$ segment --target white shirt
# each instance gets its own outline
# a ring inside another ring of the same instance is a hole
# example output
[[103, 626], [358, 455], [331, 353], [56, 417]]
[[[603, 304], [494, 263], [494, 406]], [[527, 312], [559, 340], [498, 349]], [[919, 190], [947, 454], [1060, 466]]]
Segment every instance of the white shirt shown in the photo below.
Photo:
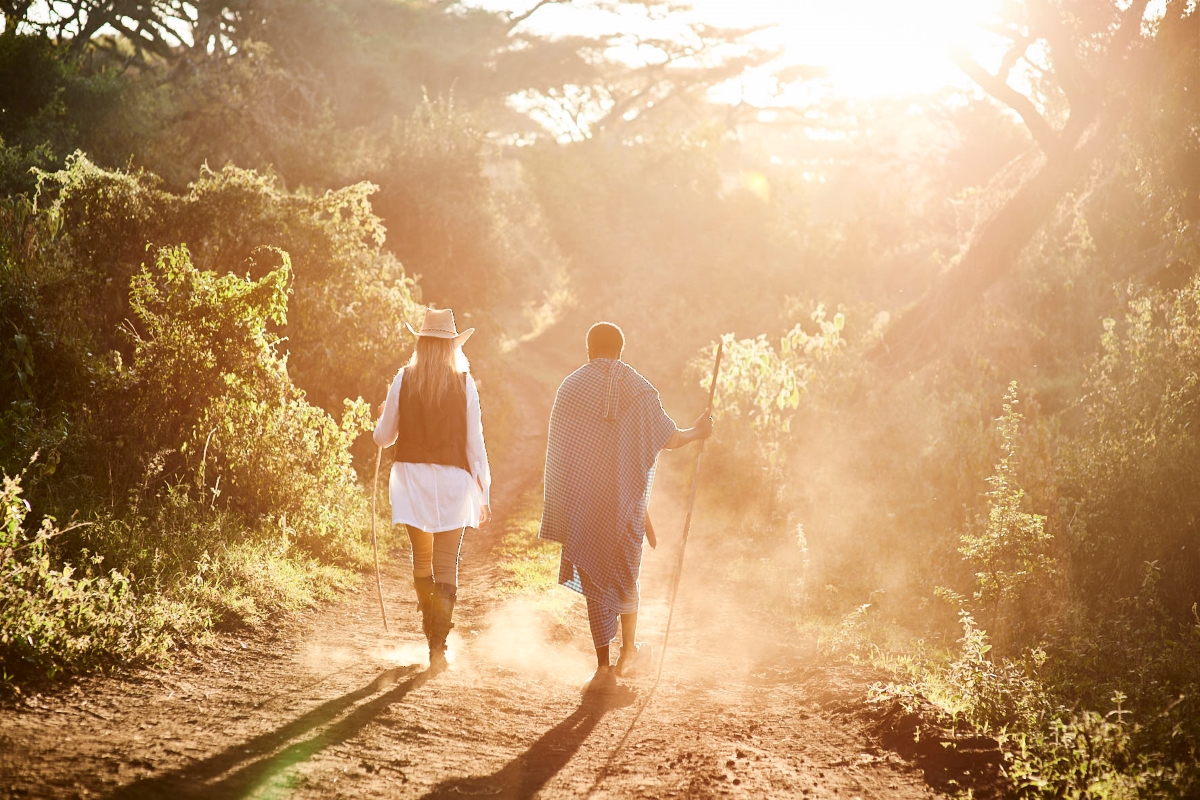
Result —
[[[473, 377], [468, 373], [466, 380], [466, 455], [470, 472], [449, 465], [397, 462], [392, 465], [389, 486], [393, 524], [407, 524], [428, 532], [439, 532], [479, 526], [482, 505], [490, 505], [490, 488], [491, 478], [483, 436], [479, 397]], [[390, 386], [383, 412], [372, 435], [379, 447], [388, 447], [395, 443], [400, 434], [398, 408], [400, 389], [404, 373], [402, 368]]]

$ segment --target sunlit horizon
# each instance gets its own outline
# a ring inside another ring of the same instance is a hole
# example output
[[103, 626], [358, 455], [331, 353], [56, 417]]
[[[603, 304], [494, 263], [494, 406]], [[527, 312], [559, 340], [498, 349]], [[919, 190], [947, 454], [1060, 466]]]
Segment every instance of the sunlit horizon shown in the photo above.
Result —
[[[766, 47], [783, 49], [780, 58], [770, 67], [805, 64], [828, 69], [828, 76], [821, 82], [831, 93], [856, 98], [915, 95], [935, 92], [947, 87], [965, 88], [971, 84], [948, 55], [951, 48], [962, 47], [984, 60], [996, 47], [996, 38], [985, 30], [984, 23], [997, 6], [996, 0], [925, 0], [904, 4], [882, 0], [864, 0], [860, 3], [814, 2], [777, 3], [770, 0], [743, 0], [737, 4], [722, 0], [698, 0], [695, 5], [698, 16], [728, 26], [773, 25], [750, 39]], [[787, 105], [792, 99], [792, 91], [773, 98], [763, 78], [753, 74], [747, 78], [747, 101], [757, 105]]]
[[[994, 64], [1002, 54], [997, 37], [986, 29], [986, 22], [994, 16], [1000, 0], [920, 0], [904, 4], [883, 0], [865, 0], [854, 5], [824, 0], [781, 3], [776, 0], [693, 0], [689, 19], [720, 27], [739, 28], [770, 26], [750, 35], [747, 42], [781, 53], [769, 65], [749, 72], [717, 90], [716, 99], [728, 102], [744, 101], [755, 106], [783, 106], [803, 103], [814, 91], [859, 99], [929, 94], [948, 88], [968, 88], [972, 84], [948, 55], [952, 49], [963, 48], [985, 64]], [[613, 14], [566, 6], [545, 6], [524, 23], [530, 30], [549, 35], [611, 33], [615, 31], [667, 35], [666, 24], [628, 13], [616, 18]], [[799, 64], [824, 69], [824, 77], [780, 90], [773, 75], [781, 69]], [[521, 12], [531, 7], [527, 0], [479, 0], [483, 7]]]

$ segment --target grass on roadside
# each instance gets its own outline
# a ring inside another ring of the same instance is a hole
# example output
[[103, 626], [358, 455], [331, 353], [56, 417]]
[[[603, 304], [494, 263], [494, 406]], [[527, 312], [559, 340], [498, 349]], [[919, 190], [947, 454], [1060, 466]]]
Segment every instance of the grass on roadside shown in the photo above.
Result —
[[547, 612], [562, 632], [580, 631], [580, 616], [585, 617], [583, 596], [558, 586], [561, 545], [538, 539], [542, 506], [542, 496], [540, 487], [525, 494], [520, 500], [515, 511], [507, 520], [504, 532], [496, 548], [495, 554], [502, 579], [493, 591], [499, 601], [519, 599]]
[[502, 584], [495, 590], [502, 596], [528, 596], [547, 592], [557, 585], [561, 545], [538, 539], [542, 504], [541, 492], [539, 488], [523, 495], [514, 512], [506, 521], [504, 532], [496, 550], [497, 564], [504, 578]]
[[[204, 645], [219, 628], [258, 625], [275, 614], [315, 607], [357, 581], [354, 569], [324, 563], [266, 531], [232, 528], [224, 533], [241, 537], [241, 541], [204, 540], [197, 554], [168, 565], [158, 551], [142, 571], [112, 568], [101, 554], [84, 550], [77, 559], [65, 560], [54, 550], [58, 542], [84, 525], [59, 526], [53, 518], [45, 518], [35, 527], [26, 524], [31, 507], [22, 496], [21, 477], [4, 476], [0, 496], [0, 665], [0, 694], [22, 693], [22, 685], [72, 674], [126, 665], [167, 666], [173, 650], [181, 644]], [[135, 541], [141, 534], [136, 529], [103, 519], [90, 524], [89, 530], [119, 529]], [[205, 523], [196, 520], [188, 530], [158, 531], [163, 541], [188, 533], [203, 539]], [[219, 534], [221, 525], [208, 521]]]

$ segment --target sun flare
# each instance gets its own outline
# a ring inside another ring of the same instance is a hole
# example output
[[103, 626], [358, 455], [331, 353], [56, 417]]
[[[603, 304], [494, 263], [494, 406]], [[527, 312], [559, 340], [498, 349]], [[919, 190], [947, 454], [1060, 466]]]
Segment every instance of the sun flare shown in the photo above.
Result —
[[[546, 6], [524, 23], [537, 32], [553, 35], [617, 33], [671, 35], [670, 27], [685, 20], [730, 28], [764, 27], [748, 37], [748, 43], [778, 52], [778, 57], [765, 67], [748, 71], [718, 91], [718, 100], [744, 101], [761, 106], [790, 104], [799, 101], [808, 89], [792, 87], [780, 91], [774, 75], [783, 67], [802, 65], [815, 67], [826, 74], [819, 82], [822, 91], [862, 98], [919, 94], [970, 83], [948, 55], [952, 48], [965, 48], [984, 64], [995, 62], [1002, 54], [997, 39], [986, 28], [987, 20], [995, 18], [1001, 0], [862, 0], [853, 4], [831, 0], [736, 0], [692, 0], [690, 13], [672, 15], [669, 22], [656, 22], [633, 13], [607, 14], [594, 9], [564, 5]], [[480, 0], [481, 7], [518, 13], [528, 9], [526, 0]]]
[[[952, 48], [966, 48], [985, 61], [996, 42], [983, 25], [995, 12], [997, 0], [917, 0], [900, 3], [889, 0], [862, 0], [856, 4], [809, 0], [786, 4], [771, 0], [744, 0], [735, 4], [724, 0], [698, 0], [695, 12], [717, 23], [734, 26], [771, 25], [751, 38], [757, 44], [782, 51], [775, 66], [805, 64], [828, 70], [827, 85], [838, 94], [861, 97], [894, 96], [935, 91], [947, 86], [966, 86], [966, 80], [948, 54]], [[748, 101], [771, 105], [768, 86], [762, 75], [751, 75], [745, 80]]]

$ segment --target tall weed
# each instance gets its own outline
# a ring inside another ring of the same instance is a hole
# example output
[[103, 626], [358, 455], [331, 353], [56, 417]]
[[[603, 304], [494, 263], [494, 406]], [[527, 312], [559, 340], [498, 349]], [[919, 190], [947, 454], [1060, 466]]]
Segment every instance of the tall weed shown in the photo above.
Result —
[[116, 569], [102, 570], [103, 558], [83, 550], [75, 564], [55, 565], [51, 555], [52, 541], [74, 527], [59, 528], [52, 518], [44, 518], [34, 531], [25, 530], [25, 522], [30, 509], [22, 494], [20, 478], [4, 475], [0, 494], [0, 662], [0, 688], [8, 688], [15, 679], [33, 673], [53, 677], [62, 671], [99, 666], [117, 660], [152, 661], [162, 656], [173, 642], [169, 630], [171, 609], [140, 602], [126, 573]]

